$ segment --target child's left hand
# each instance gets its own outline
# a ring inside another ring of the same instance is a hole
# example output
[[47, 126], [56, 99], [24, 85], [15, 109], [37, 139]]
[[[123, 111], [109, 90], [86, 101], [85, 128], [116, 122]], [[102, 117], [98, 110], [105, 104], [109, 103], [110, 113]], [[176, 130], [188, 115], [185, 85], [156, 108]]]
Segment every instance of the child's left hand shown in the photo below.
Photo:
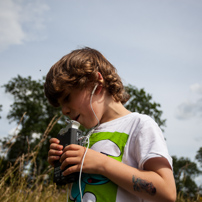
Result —
[[[64, 176], [75, 172], [79, 172], [80, 170], [83, 157], [84, 154], [86, 150], [86, 148], [82, 146], [74, 144], [72, 144], [65, 147], [62, 155], [60, 161], [62, 163], [61, 166], [61, 170], [65, 169], [65, 167], [69, 165], [73, 165], [64, 171], [63, 174]], [[83, 166], [82, 171], [86, 173], [96, 174], [100, 174], [103, 167], [104, 161], [107, 156], [104, 155], [89, 148], [85, 157]]]

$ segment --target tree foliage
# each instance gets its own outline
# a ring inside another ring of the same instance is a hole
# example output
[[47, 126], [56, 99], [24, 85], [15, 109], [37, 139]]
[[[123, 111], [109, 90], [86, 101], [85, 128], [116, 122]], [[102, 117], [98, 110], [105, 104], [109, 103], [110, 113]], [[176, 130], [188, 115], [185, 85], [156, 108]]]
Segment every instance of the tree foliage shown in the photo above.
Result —
[[195, 157], [198, 162], [199, 162], [201, 167], [202, 167], [202, 148], [201, 146], [197, 152], [196, 157]]
[[134, 112], [138, 112], [144, 114], [146, 114], [152, 117], [157, 123], [161, 128], [163, 131], [163, 127], [167, 126], [166, 125], [166, 120], [161, 118], [163, 112], [159, 109], [161, 106], [160, 104], [152, 101], [152, 97], [151, 95], [146, 93], [144, 89], [137, 89], [135, 86], [129, 85], [125, 87], [126, 91], [129, 93], [130, 97], [129, 101], [125, 104], [125, 107], [129, 110]]
[[189, 197], [193, 198], [198, 195], [199, 189], [197, 185], [194, 180], [194, 178], [200, 174], [201, 174], [201, 172], [197, 166], [198, 165], [194, 162], [193, 162], [188, 158], [180, 157], [179, 159], [175, 156], [173, 156], [173, 168], [174, 174], [177, 190], [178, 194], [180, 191], [185, 197]]
[[[60, 111], [58, 108], [54, 108], [50, 106], [44, 94], [43, 89], [44, 78], [41, 80], [36, 81], [31, 79], [31, 77], [24, 78], [18, 75], [16, 78], [11, 79], [8, 83], [3, 86], [5, 88], [5, 92], [13, 95], [14, 101], [10, 108], [9, 113], [7, 117], [10, 122], [15, 122], [20, 123], [19, 132], [16, 137], [15, 142], [8, 152], [7, 158], [10, 162], [14, 162], [17, 157], [28, 151], [28, 149], [33, 149], [37, 143], [40, 139], [43, 133], [48, 125], [50, 121], [56, 114], [60, 115]], [[45, 141], [43, 146], [39, 152], [40, 154], [40, 158], [37, 163], [37, 167], [39, 174], [47, 165], [47, 153], [49, 146], [48, 141]], [[58, 122], [50, 133], [50, 137], [56, 134], [61, 126]], [[13, 143], [8, 143], [8, 138], [3, 141], [7, 148]], [[21, 122], [22, 115], [26, 112], [24, 117]], [[38, 139], [34, 136], [40, 135]]]

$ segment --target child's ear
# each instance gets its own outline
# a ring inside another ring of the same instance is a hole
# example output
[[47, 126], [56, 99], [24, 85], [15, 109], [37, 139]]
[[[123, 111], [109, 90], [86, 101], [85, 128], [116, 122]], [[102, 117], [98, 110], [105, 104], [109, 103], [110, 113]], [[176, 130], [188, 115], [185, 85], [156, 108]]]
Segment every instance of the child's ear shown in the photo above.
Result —
[[95, 92], [96, 95], [100, 94], [103, 88], [102, 84], [99, 84], [96, 89]]
[[104, 80], [102, 75], [99, 71], [98, 73], [98, 81], [99, 85], [103, 85], [104, 84]]
[[98, 85], [96, 90], [95, 93], [98, 94], [102, 91], [104, 83], [104, 80], [102, 75], [99, 71], [98, 73]]

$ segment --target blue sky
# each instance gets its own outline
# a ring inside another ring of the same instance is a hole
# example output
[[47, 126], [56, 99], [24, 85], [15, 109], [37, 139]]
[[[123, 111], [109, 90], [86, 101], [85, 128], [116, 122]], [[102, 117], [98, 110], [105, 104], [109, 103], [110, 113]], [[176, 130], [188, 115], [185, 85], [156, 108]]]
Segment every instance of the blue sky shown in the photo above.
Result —
[[[123, 0], [74, 0], [0, 0], [0, 82], [1, 86], [18, 75], [26, 77], [30, 75], [34, 79], [41, 79], [48, 71], [51, 66], [64, 55], [77, 48], [88, 46], [99, 50], [117, 69], [119, 74], [123, 80], [124, 84], [131, 84], [139, 88], [144, 88], [146, 92], [152, 95], [154, 101], [160, 103], [163, 114], [162, 118], [167, 119], [167, 126], [164, 133], [167, 140], [168, 148], [171, 155], [190, 157], [193, 161], [197, 151], [202, 145], [202, 22], [202, 0], [196, 0]], [[4, 93], [4, 89], [0, 87], [0, 102], [3, 106], [0, 122], [0, 138], [4, 137], [16, 127], [17, 123], [8, 124], [6, 117], [13, 100], [11, 95]]]

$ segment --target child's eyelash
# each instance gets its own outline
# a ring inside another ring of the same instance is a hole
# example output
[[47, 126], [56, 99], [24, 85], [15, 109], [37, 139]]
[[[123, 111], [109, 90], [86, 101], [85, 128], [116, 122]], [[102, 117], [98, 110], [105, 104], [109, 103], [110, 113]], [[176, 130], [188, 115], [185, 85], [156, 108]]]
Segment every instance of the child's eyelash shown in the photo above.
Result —
[[68, 101], [70, 97], [70, 94], [68, 94], [65, 98], [65, 99], [63, 100]]

